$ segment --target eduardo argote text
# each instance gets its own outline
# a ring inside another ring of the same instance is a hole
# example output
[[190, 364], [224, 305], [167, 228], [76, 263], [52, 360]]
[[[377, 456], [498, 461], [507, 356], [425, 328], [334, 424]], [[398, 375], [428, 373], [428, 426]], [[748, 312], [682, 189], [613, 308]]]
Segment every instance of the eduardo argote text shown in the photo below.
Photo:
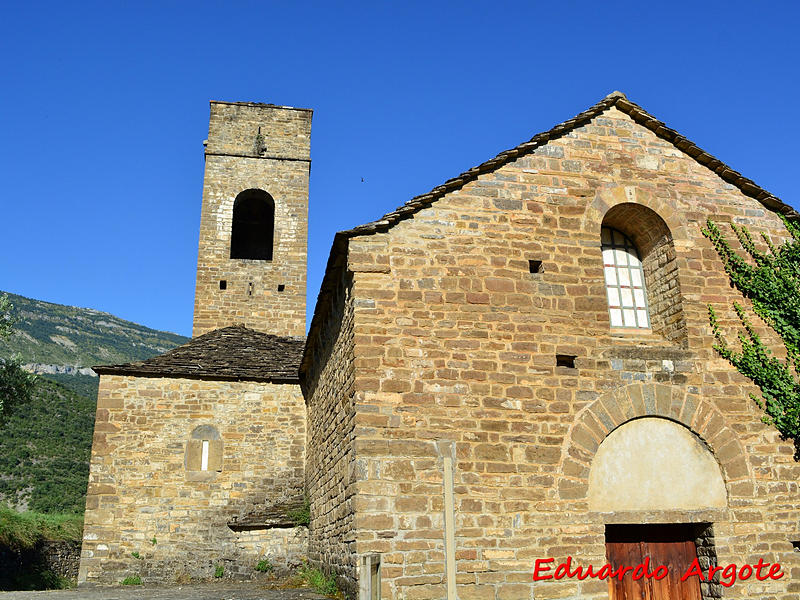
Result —
[[[572, 557], [568, 556], [565, 562], [560, 563], [553, 569], [554, 558], [537, 559], [534, 566], [533, 581], [556, 580], [567, 578], [575, 578], [582, 580], [589, 578], [604, 580], [610, 578], [618, 578], [621, 582], [628, 573], [635, 580], [643, 579], [664, 579], [669, 573], [668, 567], [663, 565], [657, 566], [651, 570], [649, 556], [637, 565], [613, 567], [608, 563], [595, 570], [593, 565], [572, 567]], [[691, 564], [681, 575], [681, 582], [697, 575], [701, 581], [712, 581], [715, 575], [719, 573], [719, 582], [722, 586], [731, 587], [737, 580], [746, 580], [753, 576], [760, 581], [768, 579], [778, 580], [784, 576], [779, 563], [765, 563], [761, 557], [756, 564], [711, 566], [704, 573], [696, 557]]]

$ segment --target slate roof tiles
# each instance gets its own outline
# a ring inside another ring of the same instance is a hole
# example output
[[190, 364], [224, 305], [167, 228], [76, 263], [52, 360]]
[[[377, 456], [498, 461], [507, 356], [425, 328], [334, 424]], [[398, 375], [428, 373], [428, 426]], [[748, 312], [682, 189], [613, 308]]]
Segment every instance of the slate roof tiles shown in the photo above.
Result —
[[282, 383], [297, 383], [299, 365], [306, 339], [302, 337], [280, 337], [260, 332], [241, 325], [235, 325], [211, 331], [191, 340], [185, 344], [158, 356], [142, 361], [116, 365], [105, 365], [92, 367], [97, 374], [127, 375], [161, 377], [176, 377], [219, 380], [243, 380]]

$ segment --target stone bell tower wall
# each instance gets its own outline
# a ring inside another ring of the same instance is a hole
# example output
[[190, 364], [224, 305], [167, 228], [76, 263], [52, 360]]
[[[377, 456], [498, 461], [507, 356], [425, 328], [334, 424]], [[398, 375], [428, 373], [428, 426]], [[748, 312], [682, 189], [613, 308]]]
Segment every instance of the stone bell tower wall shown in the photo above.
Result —
[[[312, 110], [262, 104], [212, 102], [206, 157], [198, 257], [193, 333], [195, 337], [211, 330], [239, 323], [264, 332], [281, 336], [297, 336], [305, 333], [308, 196], [310, 165], [310, 133]], [[274, 221], [271, 259], [231, 258], [234, 204], [241, 193], [249, 190], [265, 191], [274, 203]]]

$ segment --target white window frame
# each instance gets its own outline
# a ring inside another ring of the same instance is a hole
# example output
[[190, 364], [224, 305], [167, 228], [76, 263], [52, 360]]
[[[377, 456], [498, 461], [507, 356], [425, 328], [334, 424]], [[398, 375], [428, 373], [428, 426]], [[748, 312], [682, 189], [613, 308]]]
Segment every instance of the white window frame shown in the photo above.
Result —
[[611, 327], [617, 329], [634, 329], [647, 330], [651, 328], [649, 309], [643, 269], [637, 248], [627, 236], [614, 228], [603, 226], [601, 230], [601, 241], [606, 295]]
[[201, 471], [208, 471], [209, 454], [209, 449], [210, 445], [209, 440], [202, 440], [201, 461]]

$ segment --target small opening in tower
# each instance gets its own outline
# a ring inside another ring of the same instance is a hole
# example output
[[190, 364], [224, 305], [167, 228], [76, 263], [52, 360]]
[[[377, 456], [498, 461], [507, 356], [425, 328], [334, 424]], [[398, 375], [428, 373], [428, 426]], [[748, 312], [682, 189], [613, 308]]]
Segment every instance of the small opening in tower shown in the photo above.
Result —
[[792, 541], [791, 543], [795, 552], [800, 552], [800, 540], [798, 541]]
[[283, 292], [285, 289], [285, 284], [279, 284], [277, 287], [277, 291], [279, 292]]
[[556, 354], [556, 366], [558, 367], [575, 368], [575, 360], [577, 357], [573, 355], [568, 355]]
[[543, 273], [543, 261], [539, 260], [529, 260], [529, 267], [530, 273]]
[[225, 280], [220, 280], [219, 283], [219, 289], [222, 290], [226, 290], [227, 288], [227, 281]]

